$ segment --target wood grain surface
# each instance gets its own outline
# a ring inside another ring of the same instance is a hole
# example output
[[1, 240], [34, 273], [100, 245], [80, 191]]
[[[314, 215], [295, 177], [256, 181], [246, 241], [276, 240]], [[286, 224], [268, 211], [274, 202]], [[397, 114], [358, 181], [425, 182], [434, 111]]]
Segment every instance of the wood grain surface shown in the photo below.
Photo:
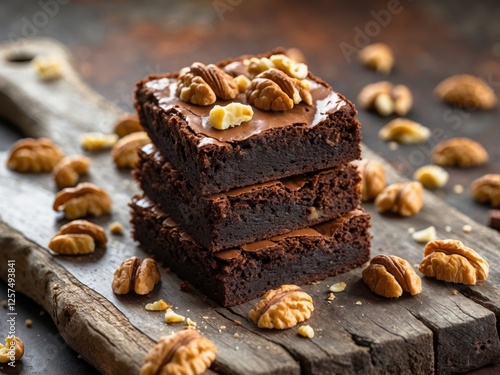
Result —
[[[218, 356], [211, 370], [223, 374], [327, 374], [331, 373], [400, 374], [443, 374], [462, 373], [498, 361], [500, 354], [499, 328], [500, 306], [500, 279], [498, 253], [499, 234], [475, 222], [427, 191], [425, 208], [417, 217], [406, 219], [378, 215], [370, 204], [365, 207], [373, 216], [373, 252], [399, 255], [413, 264], [421, 261], [423, 246], [412, 241], [408, 227], [422, 228], [435, 224], [440, 238], [458, 238], [482, 254], [490, 262], [491, 272], [488, 280], [474, 287], [454, 285], [423, 278], [424, 293], [415, 297], [404, 296], [396, 301], [376, 297], [360, 281], [360, 269], [303, 288], [314, 297], [316, 311], [308, 323], [316, 329], [316, 337], [310, 341], [298, 337], [295, 329], [279, 332], [256, 329], [246, 316], [254, 301], [227, 310], [216, 306], [195, 291], [181, 292], [179, 279], [171, 272], [162, 271], [162, 284], [146, 297], [113, 295], [110, 287], [113, 272], [123, 259], [131, 255], [146, 256], [130, 239], [128, 202], [137, 189], [128, 172], [117, 171], [108, 152], [90, 155], [93, 163], [88, 180], [103, 186], [113, 197], [113, 214], [93, 221], [105, 226], [117, 220], [126, 226], [126, 236], [112, 238], [107, 249], [89, 256], [69, 257], [52, 255], [45, 247], [52, 235], [64, 222], [51, 208], [55, 190], [49, 175], [19, 175], [5, 168], [5, 154], [0, 155], [0, 209], [2, 222], [0, 230], [0, 270], [3, 277], [8, 259], [16, 259], [19, 269], [17, 289], [47, 308], [65, 340], [89, 362], [104, 374], [136, 374], [145, 353], [160, 336], [179, 330], [182, 326], [166, 326], [161, 313], [150, 313], [144, 310], [145, 303], [161, 298], [176, 306], [179, 312], [197, 322], [199, 330], [217, 344]], [[119, 109], [88, 89], [72, 69], [69, 57], [60, 45], [47, 40], [36, 40], [18, 45], [0, 47], [0, 114], [21, 125], [26, 135], [47, 136], [55, 140], [67, 154], [80, 154], [79, 138], [82, 133], [92, 130], [110, 132]], [[13, 50], [36, 54], [56, 54], [67, 61], [65, 79], [47, 83], [38, 79], [30, 63], [10, 63], [7, 57]], [[329, 285], [344, 280], [348, 288], [330, 303], [326, 300]], [[390, 183], [403, 178], [385, 163]], [[379, 157], [364, 146], [364, 158]], [[461, 232], [464, 224], [472, 225], [473, 231], [467, 234]], [[445, 231], [446, 225], [452, 228], [451, 234]]]

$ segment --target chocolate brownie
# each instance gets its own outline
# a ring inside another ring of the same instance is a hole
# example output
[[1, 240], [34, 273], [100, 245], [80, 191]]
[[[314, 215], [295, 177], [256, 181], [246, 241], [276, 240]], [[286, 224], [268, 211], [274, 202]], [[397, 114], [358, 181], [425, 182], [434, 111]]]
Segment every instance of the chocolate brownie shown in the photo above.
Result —
[[268, 290], [283, 284], [303, 284], [326, 278], [359, 266], [368, 261], [370, 254], [370, 235], [368, 231], [370, 224], [370, 216], [361, 209], [357, 209], [339, 219], [314, 226], [293, 231], [286, 234], [232, 249], [212, 253], [202, 247], [178, 226], [173, 219], [147, 198], [136, 196], [131, 203], [132, 213], [133, 236], [147, 252], [151, 253], [157, 260], [170, 267], [180, 278], [189, 282], [213, 300], [224, 306], [233, 306], [260, 296]]
[[[312, 105], [301, 103], [284, 112], [263, 111], [253, 107], [253, 119], [238, 126], [223, 130], [213, 129], [208, 122], [209, 113], [214, 105], [226, 105], [231, 102], [248, 103], [245, 94], [241, 93], [232, 101], [216, 100], [213, 105], [199, 106], [182, 101], [175, 95], [178, 73], [154, 75], [139, 82], [135, 91], [136, 106], [141, 122], [155, 145], [174, 167], [181, 172], [197, 192], [203, 195], [213, 194], [240, 187], [333, 167], [360, 158], [360, 125], [355, 116], [357, 112], [353, 104], [323, 81], [309, 72], [306, 79], [312, 96]], [[243, 61], [251, 56], [244, 56], [237, 59], [223, 61], [217, 65], [232, 75], [249, 74]], [[274, 51], [260, 57], [282, 51]]]
[[140, 160], [134, 174], [145, 194], [166, 211], [202, 246], [211, 251], [215, 251], [252, 242], [300, 228], [341, 217], [356, 208], [360, 202], [360, 177], [355, 166], [348, 164], [317, 172], [296, 176], [231, 190], [227, 192], [209, 196], [200, 196], [183, 176], [150, 144], [146, 146], [139, 152]]

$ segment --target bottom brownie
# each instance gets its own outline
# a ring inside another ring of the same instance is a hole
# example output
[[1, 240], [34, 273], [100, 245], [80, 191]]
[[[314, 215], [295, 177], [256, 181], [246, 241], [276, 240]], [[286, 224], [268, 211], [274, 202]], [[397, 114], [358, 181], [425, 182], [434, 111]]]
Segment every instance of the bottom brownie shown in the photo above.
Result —
[[131, 203], [132, 213], [133, 236], [147, 252], [151, 253], [157, 260], [168, 266], [181, 278], [189, 282], [213, 300], [226, 307], [236, 305], [260, 296], [268, 290], [283, 284], [305, 284], [344, 272], [359, 266], [368, 261], [370, 254], [370, 216], [361, 209], [355, 210], [341, 218], [311, 227], [297, 230], [267, 240], [256, 242], [232, 249], [211, 253], [199, 245], [186, 233], [181, 230], [173, 219], [146, 197], [135, 197]]

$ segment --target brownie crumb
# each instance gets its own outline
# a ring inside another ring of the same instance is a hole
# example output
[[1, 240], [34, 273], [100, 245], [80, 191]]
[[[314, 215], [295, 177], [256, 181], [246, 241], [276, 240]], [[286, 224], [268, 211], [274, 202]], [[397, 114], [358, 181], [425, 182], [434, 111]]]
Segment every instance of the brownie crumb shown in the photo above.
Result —
[[190, 286], [189, 282], [185, 281], [182, 281], [180, 285], [180, 290], [183, 292], [190, 292]]

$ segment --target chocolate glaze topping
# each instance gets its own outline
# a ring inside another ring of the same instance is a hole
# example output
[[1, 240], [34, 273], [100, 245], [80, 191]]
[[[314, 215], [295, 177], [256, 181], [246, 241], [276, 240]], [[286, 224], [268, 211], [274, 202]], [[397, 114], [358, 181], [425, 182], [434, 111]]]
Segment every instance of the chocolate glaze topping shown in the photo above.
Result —
[[[144, 85], [151, 90], [158, 101], [159, 106], [166, 111], [174, 110], [183, 116], [191, 130], [202, 137], [197, 147], [202, 147], [210, 144], [223, 145], [227, 143], [242, 141], [267, 130], [284, 127], [293, 124], [298, 124], [313, 127], [325, 120], [330, 113], [334, 113], [346, 105], [345, 101], [327, 85], [310, 76], [307, 80], [310, 84], [310, 90], [313, 100], [313, 105], [309, 106], [304, 103], [299, 103], [289, 110], [282, 112], [273, 112], [263, 111], [253, 107], [254, 115], [251, 120], [240, 125], [223, 131], [215, 129], [208, 122], [210, 110], [216, 105], [224, 106], [232, 102], [239, 102], [247, 105], [246, 94], [239, 94], [236, 99], [229, 101], [217, 100], [213, 105], [205, 106], [194, 105], [181, 101], [175, 94], [177, 83], [176, 78], [159, 78], [148, 82]], [[243, 62], [232, 62], [232, 69], [239, 70], [238, 64], [244, 68]]]

